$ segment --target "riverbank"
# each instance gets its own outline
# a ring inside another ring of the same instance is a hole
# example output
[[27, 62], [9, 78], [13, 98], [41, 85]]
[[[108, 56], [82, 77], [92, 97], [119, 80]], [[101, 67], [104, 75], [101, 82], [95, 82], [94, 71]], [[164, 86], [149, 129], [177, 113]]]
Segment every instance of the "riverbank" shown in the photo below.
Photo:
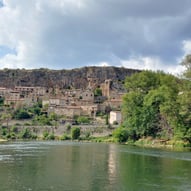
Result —
[[72, 129], [75, 128], [79, 128], [80, 130], [80, 136], [76, 139], [77, 141], [90, 142], [96, 142], [115, 143], [122, 144], [133, 145], [141, 147], [164, 148], [171, 148], [169, 149], [191, 147], [190, 143], [182, 140], [173, 140], [155, 139], [151, 137], [143, 138], [140, 139], [136, 141], [129, 140], [124, 142], [119, 142], [121, 141], [114, 136], [113, 135], [113, 131], [117, 128], [115, 127], [111, 127], [106, 125], [102, 125], [102, 126], [97, 124], [98, 125], [65, 125], [56, 127], [54, 126], [33, 126], [15, 125], [10, 128], [10, 132], [8, 134], [8, 129], [6, 128], [2, 128], [1, 130], [1, 134], [4, 135], [0, 138], [0, 142], [5, 142], [11, 140], [35, 140], [39, 141], [44, 140], [62, 140], [60, 141], [68, 140], [72, 140], [71, 133]]
[[191, 145], [187, 142], [185, 142], [181, 140], [165, 140], [161, 139], [145, 138], [140, 139], [136, 141], [128, 140], [130, 141], [119, 143], [114, 137], [110, 136], [105, 136], [107, 137], [93, 137], [89, 139], [89, 141], [94, 142], [114, 143], [127, 145], [131, 145], [140, 147], [153, 148], [159, 148], [172, 149], [176, 149], [191, 148]]
[[[191, 145], [189, 143], [178, 140], [167, 140], [169, 141], [164, 140], [154, 139], [148, 138], [140, 139], [136, 141], [129, 141], [120, 143], [111, 135], [107, 135], [109, 136], [84, 137], [79, 137], [78, 139], [72, 140], [71, 137], [67, 136], [57, 136], [55, 137], [51, 136], [46, 138], [42, 137], [37, 137], [34, 139], [15, 139], [16, 141], [20, 140], [22, 141], [27, 140], [46, 141], [50, 140], [55, 141], [68, 141], [68, 140], [80, 142], [86, 142], [105, 143], [110, 143], [126, 145], [130, 145], [139, 147], [152, 148], [157, 148], [174, 150], [191, 149]], [[2, 142], [13, 141], [13, 139], [0, 139], [0, 143]]]
[[133, 144], [137, 146], [147, 147], [158, 148], [171, 148], [169, 149], [178, 148], [182, 148], [189, 147], [187, 148], [191, 147], [190, 143], [182, 140], [172, 140], [174, 139], [170, 140], [159, 139], [147, 138], [143, 138], [141, 139], [140, 139], [134, 142]]

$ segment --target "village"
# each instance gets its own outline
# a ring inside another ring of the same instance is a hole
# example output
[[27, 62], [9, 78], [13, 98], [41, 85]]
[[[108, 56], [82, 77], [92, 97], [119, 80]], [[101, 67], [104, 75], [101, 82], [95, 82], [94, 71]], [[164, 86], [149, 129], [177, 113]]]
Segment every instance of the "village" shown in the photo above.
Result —
[[112, 80], [108, 79], [103, 82], [104, 83], [99, 84], [97, 78], [93, 77], [88, 77], [88, 86], [84, 89], [76, 89], [74, 88], [62, 89], [58, 87], [35, 87], [15, 86], [14, 88], [10, 88], [0, 87], [0, 98], [4, 98], [4, 105], [10, 106], [14, 109], [35, 105], [40, 100], [44, 109], [48, 114], [53, 113], [64, 116], [68, 121], [72, 121], [75, 116], [84, 116], [89, 117], [92, 121], [96, 121], [96, 116], [101, 113], [109, 116], [108, 120], [110, 124], [121, 124], [122, 120], [121, 114], [121, 110], [122, 98], [125, 92], [112, 88]]

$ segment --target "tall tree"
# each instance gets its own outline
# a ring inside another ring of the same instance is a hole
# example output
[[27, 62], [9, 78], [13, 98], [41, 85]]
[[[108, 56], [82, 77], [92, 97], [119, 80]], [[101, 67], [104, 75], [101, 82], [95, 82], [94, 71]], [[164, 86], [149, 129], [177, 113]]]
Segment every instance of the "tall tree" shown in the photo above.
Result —
[[179, 79], [171, 75], [160, 72], [144, 71], [131, 76], [126, 78], [125, 85], [127, 89], [128, 93], [124, 96], [123, 103], [123, 112], [124, 126], [129, 130], [129, 134], [135, 139], [137, 139], [143, 136], [150, 136], [154, 137], [159, 136], [163, 136], [167, 137], [172, 136], [172, 132], [176, 127], [179, 117], [178, 108], [177, 97], [179, 93]]
[[191, 78], [191, 54], [187, 54], [189, 55], [186, 55], [184, 59], [182, 60], [181, 65], [183, 65], [186, 69], [184, 73], [184, 76], [187, 78]]

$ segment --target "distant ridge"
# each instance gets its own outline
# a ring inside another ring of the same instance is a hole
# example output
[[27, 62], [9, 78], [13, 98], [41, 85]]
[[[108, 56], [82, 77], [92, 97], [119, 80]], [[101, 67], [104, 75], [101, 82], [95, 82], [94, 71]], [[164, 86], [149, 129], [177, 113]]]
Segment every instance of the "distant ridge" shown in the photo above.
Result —
[[98, 67], [92, 66], [90, 67], [85, 67], [68, 70], [52, 70], [43, 68], [39, 69], [34, 69], [30, 70], [26, 69], [6, 69], [0, 70], [0, 87], [3, 87], [12, 88], [15, 86], [33, 86], [52, 87], [56, 86], [60, 88], [66, 88], [70, 87], [77, 88], [86, 88], [88, 84], [88, 80], [89, 78], [93, 78], [97, 79], [99, 83], [103, 82], [107, 79], [111, 79], [112, 81], [116, 83], [124, 81], [125, 77], [133, 74], [137, 72], [140, 72], [140, 70], [129, 69], [121, 67]]

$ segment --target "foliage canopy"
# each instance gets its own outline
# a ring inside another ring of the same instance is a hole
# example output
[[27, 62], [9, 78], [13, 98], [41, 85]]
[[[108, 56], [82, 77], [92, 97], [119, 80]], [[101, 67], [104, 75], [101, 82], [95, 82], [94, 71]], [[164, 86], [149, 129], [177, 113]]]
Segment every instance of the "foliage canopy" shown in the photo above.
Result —
[[136, 140], [142, 137], [146, 137], [150, 136], [155, 138], [170, 139], [174, 138], [188, 141], [191, 143], [190, 129], [191, 121], [191, 102], [190, 98], [191, 94], [190, 89], [191, 85], [188, 80], [180, 79], [172, 75], [161, 72], [144, 71], [126, 78], [125, 82], [125, 86], [128, 93], [124, 96], [123, 101], [123, 106], [122, 110], [123, 114], [123, 126], [127, 129], [129, 138]]

